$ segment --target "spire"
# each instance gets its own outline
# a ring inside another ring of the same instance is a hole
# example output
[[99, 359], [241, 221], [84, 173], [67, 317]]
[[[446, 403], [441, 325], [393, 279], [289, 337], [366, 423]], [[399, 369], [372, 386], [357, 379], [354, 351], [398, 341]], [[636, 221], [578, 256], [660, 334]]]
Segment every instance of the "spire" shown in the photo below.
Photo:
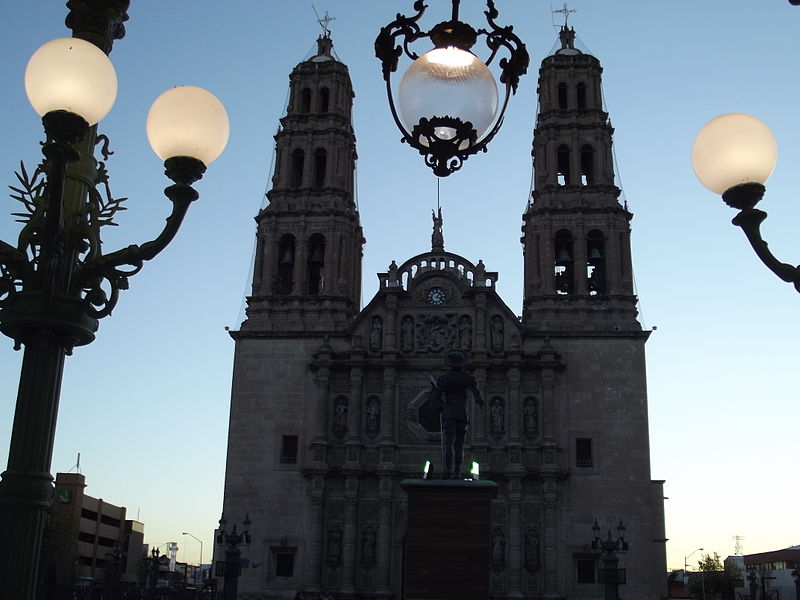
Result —
[[431, 241], [432, 245], [432, 252], [444, 252], [443, 223], [441, 207], [438, 207], [438, 218], [436, 211], [432, 210], [433, 230]]

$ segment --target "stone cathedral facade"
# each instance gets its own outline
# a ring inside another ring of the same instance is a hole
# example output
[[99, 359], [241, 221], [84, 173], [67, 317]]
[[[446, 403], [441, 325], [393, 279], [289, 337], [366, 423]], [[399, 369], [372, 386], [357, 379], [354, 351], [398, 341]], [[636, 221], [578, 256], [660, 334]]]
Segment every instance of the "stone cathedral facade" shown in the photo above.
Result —
[[347, 68], [333, 56], [331, 39], [319, 38], [317, 55], [297, 65], [290, 77], [290, 100], [276, 140], [276, 165], [266, 208], [257, 216], [257, 254], [246, 319], [234, 336], [235, 350], [224, 508], [229, 524], [250, 515], [252, 544], [243, 549], [244, 566], [239, 585], [240, 598], [292, 598], [300, 590], [308, 600], [327, 590], [338, 598], [401, 598], [407, 501], [400, 480], [419, 476], [426, 458], [439, 465], [438, 412], [429, 400], [430, 376], [442, 370], [442, 353], [451, 347], [467, 350], [487, 408], [474, 410], [465, 448], [465, 461], [479, 461], [482, 477], [498, 483], [498, 495], [492, 502], [490, 591], [494, 598], [602, 598], [601, 559], [591, 545], [595, 518], [604, 532], [623, 521], [630, 550], [620, 555], [620, 566], [627, 569], [623, 597], [654, 600], [667, 594], [662, 481], [651, 481], [644, 348], [648, 335], [639, 325], [632, 282], [629, 210], [618, 198], [611, 150], [613, 129], [602, 105], [600, 62], [573, 48], [574, 31], [563, 29], [561, 48], [542, 62], [538, 90], [540, 107], [533, 142], [535, 189], [523, 218], [524, 294], [521, 319], [495, 292], [498, 273], [481, 263], [445, 250], [440, 215], [435, 215], [431, 248], [380, 273], [380, 289], [364, 308], [359, 307], [363, 235], [354, 198], [355, 139], [351, 118], [353, 92]]

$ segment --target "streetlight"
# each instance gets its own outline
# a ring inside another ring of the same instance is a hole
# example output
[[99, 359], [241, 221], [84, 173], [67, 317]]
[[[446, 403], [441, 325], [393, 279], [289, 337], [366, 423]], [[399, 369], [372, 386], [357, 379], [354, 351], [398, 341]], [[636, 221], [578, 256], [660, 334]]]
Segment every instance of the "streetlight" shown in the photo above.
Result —
[[[25, 73], [25, 88], [32, 106], [42, 117], [46, 140], [42, 145], [44, 160], [32, 173], [22, 168], [14, 196], [25, 209], [16, 215], [23, 224], [16, 247], [0, 240], [0, 331], [14, 340], [15, 348], [24, 350], [7, 467], [0, 481], [0, 589], [10, 598], [32, 600], [35, 595], [43, 527], [52, 497], [51, 462], [59, 398], [65, 360], [75, 347], [92, 343], [101, 318], [108, 316], [131, 277], [168, 245], [177, 232], [190, 204], [200, 196], [191, 186], [203, 176], [206, 166], [223, 151], [228, 135], [228, 119], [223, 106], [211, 93], [196, 87], [174, 87], [156, 100], [147, 118], [148, 137], [156, 153], [165, 161], [166, 176], [175, 182], [164, 191], [173, 206], [163, 230], [154, 240], [103, 255], [100, 235], [102, 226], [111, 224], [124, 199], [111, 198], [105, 164], [94, 159], [95, 146], [99, 144], [104, 161], [108, 159], [108, 143], [100, 144], [94, 125], [110, 110], [116, 95], [116, 75], [107, 55], [116, 39], [123, 38], [129, 0], [71, 1], [67, 21], [75, 37], [49, 41], [32, 56]], [[192, 129], [184, 117], [193, 115], [202, 127]]]
[[202, 567], [203, 561], [202, 563], [203, 549], [203, 541], [198, 538], [191, 533], [187, 532], [183, 532], [182, 535], [186, 536], [187, 535], [191, 537], [200, 543], [200, 554], [199, 565], [201, 576], [201, 584], [203, 580], [202, 572], [203, 573]]
[[695, 550], [685, 557], [684, 566], [684, 585], [685, 587], [688, 583], [688, 573], [687, 575], [688, 567], [688, 558], [689, 558], [694, 554], [699, 551], [703, 551], [704, 549], [702, 547]]
[[[445, 177], [459, 169], [468, 157], [480, 151], [486, 151], [488, 143], [499, 131], [510, 95], [515, 93], [521, 76], [527, 72], [529, 57], [525, 46], [513, 32], [513, 26], [499, 27], [494, 20], [499, 16], [492, 0], [487, 0], [486, 18], [490, 29], [476, 29], [458, 19], [460, 0], [452, 0], [452, 16], [450, 20], [438, 24], [427, 32], [421, 31], [417, 23], [427, 8], [423, 0], [416, 0], [412, 8], [418, 13], [408, 18], [398, 13], [395, 21], [382, 28], [375, 42], [375, 55], [381, 62], [391, 113], [402, 134], [402, 140], [418, 151], [437, 176]], [[397, 70], [399, 58], [403, 53], [414, 62], [404, 74], [398, 89], [399, 97], [395, 104], [390, 75]], [[501, 103], [498, 97], [497, 85], [488, 66], [502, 48], [510, 55], [499, 60], [500, 82], [505, 85], [505, 94]], [[485, 36], [485, 42], [490, 54], [485, 63], [470, 51], [480, 36]], [[420, 57], [408, 46], [421, 38], [428, 38], [435, 47]]]
[[705, 125], [696, 136], [692, 149], [692, 161], [696, 176], [710, 190], [721, 195], [725, 203], [740, 211], [731, 222], [741, 228], [761, 261], [782, 280], [794, 284], [795, 289], [800, 293], [800, 268], [780, 261], [770, 251], [767, 242], [763, 240], [760, 230], [761, 223], [766, 219], [767, 213], [753, 207], [762, 199], [765, 192], [764, 184], [773, 172], [777, 158], [777, 147], [774, 137], [766, 125], [754, 117], [739, 113], [732, 113], [717, 117]]
[[241, 574], [241, 551], [239, 546], [251, 544], [251, 537], [249, 533], [250, 519], [247, 513], [242, 524], [243, 530], [238, 534], [236, 523], [230, 533], [224, 531], [227, 521], [223, 515], [221, 516], [216, 540], [217, 544], [226, 545], [225, 554], [225, 561], [216, 564], [217, 574], [219, 577], [219, 567], [222, 566], [222, 574], [224, 578], [223, 600], [236, 600], [238, 589], [238, 579]]
[[602, 550], [601, 559], [603, 564], [600, 581], [604, 583], [604, 600], [619, 600], [619, 584], [626, 584], [626, 574], [624, 569], [619, 569], [618, 552], [628, 550], [628, 543], [624, 538], [626, 529], [621, 520], [617, 524], [618, 537], [615, 541], [612, 537], [611, 531], [609, 528], [607, 537], [604, 541], [600, 535], [600, 527], [596, 518], [592, 528], [594, 535], [592, 543], [592, 550]]

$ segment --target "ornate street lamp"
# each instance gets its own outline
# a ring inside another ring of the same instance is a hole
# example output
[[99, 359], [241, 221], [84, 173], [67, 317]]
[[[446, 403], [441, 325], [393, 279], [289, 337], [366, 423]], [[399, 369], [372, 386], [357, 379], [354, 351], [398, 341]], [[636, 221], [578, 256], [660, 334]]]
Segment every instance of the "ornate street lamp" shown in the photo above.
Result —
[[592, 550], [602, 550], [601, 558], [603, 566], [600, 572], [600, 580], [604, 585], [604, 600], [619, 600], [619, 584], [626, 584], [626, 570], [619, 568], [618, 552], [628, 550], [628, 542], [624, 539], [626, 529], [620, 519], [617, 527], [618, 539], [613, 539], [609, 528], [607, 537], [604, 541], [600, 535], [600, 527], [596, 518], [592, 528], [594, 535], [592, 543]]
[[760, 230], [761, 223], [766, 219], [767, 213], [753, 207], [762, 199], [765, 192], [764, 184], [773, 172], [777, 158], [777, 146], [773, 135], [764, 123], [752, 116], [738, 113], [721, 115], [707, 123], [696, 136], [692, 149], [692, 160], [694, 171], [700, 182], [713, 192], [721, 194], [725, 203], [740, 211], [731, 222], [741, 228], [761, 261], [783, 281], [793, 283], [796, 290], [800, 293], [800, 268], [780, 261], [770, 251], [767, 242], [763, 240]]
[[[417, 23], [427, 7], [423, 0], [416, 0], [413, 7], [417, 14], [410, 17], [398, 14], [393, 22], [382, 28], [375, 42], [375, 55], [381, 62], [391, 113], [402, 134], [402, 140], [418, 151], [437, 176], [444, 177], [458, 170], [469, 156], [487, 149], [487, 145], [501, 127], [509, 97], [516, 92], [520, 77], [527, 72], [529, 57], [525, 46], [513, 32], [513, 26], [499, 27], [495, 21], [499, 14], [492, 0], [488, 0], [485, 14], [489, 28], [476, 30], [458, 18], [460, 0], [452, 0], [452, 18], [435, 26], [428, 32], [421, 31]], [[399, 83], [397, 104], [392, 90], [391, 75], [397, 70], [399, 57], [404, 54], [413, 61]], [[505, 85], [504, 97], [499, 101], [496, 81], [488, 67], [502, 48], [510, 55], [499, 60], [500, 82]], [[480, 37], [484, 37], [490, 55], [485, 63], [470, 51]], [[410, 44], [426, 37], [433, 43], [434, 48], [421, 56], [410, 50]]]
[[5, 597], [23, 600], [34, 599], [43, 527], [52, 494], [51, 460], [64, 362], [74, 347], [93, 342], [101, 318], [109, 316], [128, 280], [170, 243], [197, 193], [191, 186], [222, 151], [228, 139], [228, 118], [223, 106], [213, 95], [197, 87], [172, 88], [156, 100], [148, 115], [147, 130], [152, 147], [165, 162], [166, 175], [175, 183], [164, 190], [173, 207], [162, 232], [153, 240], [104, 255], [100, 238], [101, 226], [110, 225], [125, 199], [111, 197], [105, 163], [94, 158], [96, 144], [105, 160], [109, 159], [108, 138], [96, 135], [94, 125], [111, 109], [116, 93], [116, 75], [107, 55], [114, 40], [123, 37], [128, 0], [70, 0], [67, 21], [75, 36], [46, 43], [32, 56], [25, 73], [25, 88], [32, 106], [42, 117], [46, 138], [42, 146], [44, 161], [30, 173], [22, 165], [12, 197], [22, 202], [23, 210], [15, 215], [23, 225], [15, 246], [0, 240], [0, 331], [14, 340], [16, 350], [25, 346], [7, 467], [0, 484], [0, 589]]
[[243, 530], [238, 534], [236, 523], [230, 533], [225, 530], [226, 520], [223, 514], [219, 521], [219, 527], [216, 542], [220, 545], [225, 545], [225, 561], [217, 563], [215, 576], [224, 576], [223, 600], [236, 600], [238, 589], [238, 579], [241, 574], [241, 551], [239, 546], [251, 544], [249, 529], [251, 522], [247, 514], [242, 524]]

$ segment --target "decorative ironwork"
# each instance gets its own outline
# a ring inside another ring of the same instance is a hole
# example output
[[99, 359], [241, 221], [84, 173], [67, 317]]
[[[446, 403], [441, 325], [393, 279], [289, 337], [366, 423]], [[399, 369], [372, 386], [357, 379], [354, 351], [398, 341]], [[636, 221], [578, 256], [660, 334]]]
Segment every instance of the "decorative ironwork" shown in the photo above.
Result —
[[[381, 30], [375, 41], [375, 55], [381, 62], [391, 113], [402, 134], [401, 142], [407, 143], [424, 157], [425, 163], [440, 177], [444, 177], [460, 169], [466, 159], [473, 154], [486, 151], [488, 144], [500, 129], [510, 95], [515, 94], [521, 76], [527, 72], [529, 57], [525, 46], [513, 31], [513, 26], [500, 27], [496, 22], [498, 13], [493, 0], [487, 0], [487, 9], [484, 13], [490, 29], [476, 29], [458, 19], [460, 0], [452, 0], [452, 20], [439, 23], [427, 32], [422, 31], [417, 23], [428, 7], [423, 0], [415, 0], [413, 10], [417, 12], [410, 17], [397, 13], [395, 20]], [[506, 50], [510, 56], [501, 58], [498, 63], [501, 72], [500, 82], [505, 85], [505, 95], [493, 125], [485, 135], [478, 140], [478, 133], [472, 123], [463, 121], [450, 115], [436, 115], [429, 119], [423, 118], [408, 132], [398, 116], [392, 92], [391, 75], [397, 70], [399, 58], [404, 54], [413, 61], [420, 57], [410, 48], [413, 43], [424, 38], [429, 38], [436, 48], [453, 47], [468, 51], [480, 37], [484, 37], [490, 55], [485, 64], [491, 64], [500, 50]], [[451, 139], [445, 139], [436, 134], [436, 128], [446, 127], [456, 132]]]
[[754, 207], [762, 199], [766, 188], [760, 183], [747, 183], [732, 187], [721, 196], [727, 205], [740, 210], [738, 214], [733, 218], [732, 223], [742, 229], [751, 245], [759, 258], [768, 268], [782, 280], [793, 284], [796, 290], [800, 293], [800, 266], [794, 266], [782, 262], [775, 257], [769, 249], [768, 244], [762, 237], [760, 229], [761, 224], [767, 217], [767, 213]]

